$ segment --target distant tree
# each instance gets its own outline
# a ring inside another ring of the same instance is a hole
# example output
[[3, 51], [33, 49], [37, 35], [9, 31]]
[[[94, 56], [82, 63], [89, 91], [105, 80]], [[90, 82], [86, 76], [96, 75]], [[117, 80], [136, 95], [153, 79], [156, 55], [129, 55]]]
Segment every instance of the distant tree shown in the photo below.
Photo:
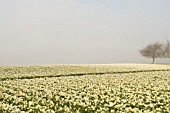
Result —
[[156, 58], [158, 58], [162, 57], [162, 50], [163, 44], [158, 42], [154, 43], [152, 43], [148, 45], [140, 50], [139, 51], [141, 55], [147, 58], [152, 58], [152, 63], [154, 63]]
[[170, 41], [168, 39], [167, 41], [163, 48], [163, 57], [166, 58], [170, 58]]

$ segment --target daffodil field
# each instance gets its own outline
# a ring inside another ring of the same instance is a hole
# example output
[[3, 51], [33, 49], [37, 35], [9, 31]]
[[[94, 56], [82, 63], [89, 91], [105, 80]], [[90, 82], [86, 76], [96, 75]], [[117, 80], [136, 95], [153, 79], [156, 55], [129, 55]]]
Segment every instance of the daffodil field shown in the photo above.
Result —
[[40, 66], [0, 66], [0, 113], [102, 113], [146, 113], [170, 113], [170, 65], [142, 64], [111, 64], [106, 65], [62, 65]]

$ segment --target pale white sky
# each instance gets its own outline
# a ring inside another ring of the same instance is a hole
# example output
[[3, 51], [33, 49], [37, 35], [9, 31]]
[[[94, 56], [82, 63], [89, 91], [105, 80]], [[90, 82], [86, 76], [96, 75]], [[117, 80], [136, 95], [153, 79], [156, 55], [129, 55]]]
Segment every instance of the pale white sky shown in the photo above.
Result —
[[152, 42], [159, 41], [163, 42], [170, 39], [170, 0], [0, 0], [0, 65], [22, 65], [45, 64], [57, 64], [98, 63], [150, 63], [151, 59], [144, 58], [139, 55], [138, 50], [143, 47]]

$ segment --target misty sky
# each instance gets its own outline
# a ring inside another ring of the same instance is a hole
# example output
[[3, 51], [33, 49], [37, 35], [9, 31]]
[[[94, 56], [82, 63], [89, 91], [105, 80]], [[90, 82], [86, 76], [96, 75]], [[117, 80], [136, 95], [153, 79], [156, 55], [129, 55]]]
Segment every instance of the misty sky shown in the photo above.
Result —
[[158, 41], [164, 42], [170, 38], [170, 0], [0, 0], [0, 65], [23, 65], [46, 64], [72, 64], [83, 63], [83, 64], [96, 63], [150, 63], [151, 59], [142, 58], [138, 52], [138, 50], [150, 43]]

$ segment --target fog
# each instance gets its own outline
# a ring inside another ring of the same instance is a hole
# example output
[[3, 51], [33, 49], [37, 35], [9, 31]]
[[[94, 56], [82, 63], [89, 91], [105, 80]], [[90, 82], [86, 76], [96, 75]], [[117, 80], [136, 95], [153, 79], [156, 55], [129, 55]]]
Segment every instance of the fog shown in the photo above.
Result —
[[[144, 58], [139, 54], [138, 50], [150, 43], [158, 41], [163, 42], [170, 39], [170, 1], [168, 0], [117, 0], [45, 0], [0, 0], [0, 65], [26, 65], [49, 64], [80, 64], [121, 63], [151, 63], [151, 59]], [[159, 59], [155, 62], [166, 62], [168, 61]]]

